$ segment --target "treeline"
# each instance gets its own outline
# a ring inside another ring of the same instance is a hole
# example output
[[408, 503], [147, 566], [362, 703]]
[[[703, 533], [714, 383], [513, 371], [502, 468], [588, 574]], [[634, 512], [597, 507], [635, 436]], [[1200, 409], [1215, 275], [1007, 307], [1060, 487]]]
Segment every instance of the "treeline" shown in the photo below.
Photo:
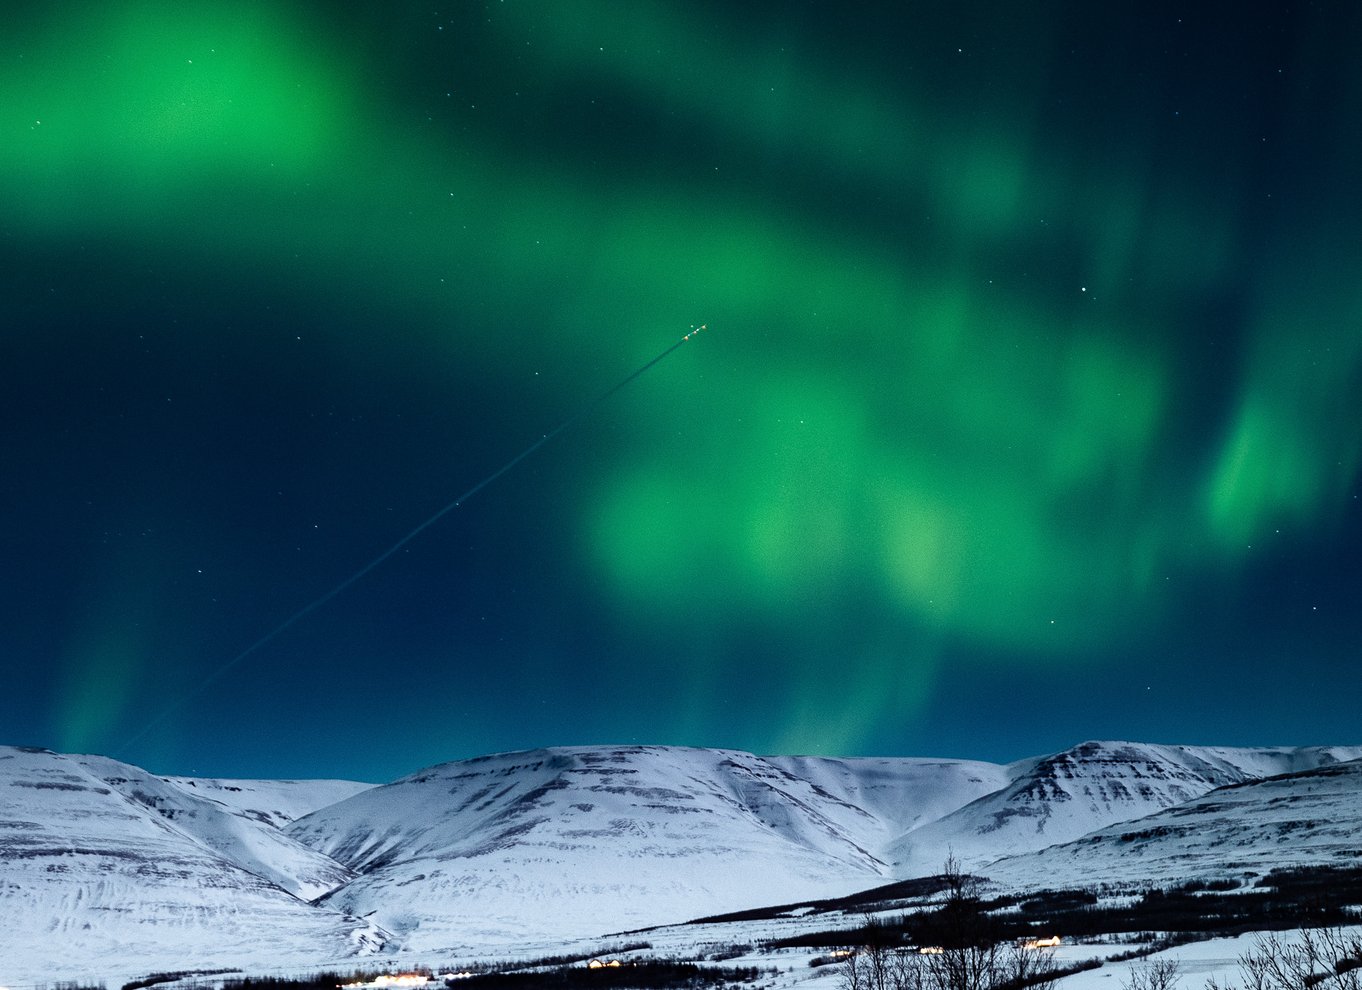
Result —
[[[1154, 931], [1209, 935], [1355, 924], [1362, 901], [1362, 867], [1278, 870], [1250, 881], [1195, 881], [1167, 889], [1150, 889], [1128, 904], [1100, 904], [1096, 892], [1080, 890], [1043, 891], [1022, 897], [981, 898], [974, 902], [970, 934], [973, 939], [1002, 941], [1055, 934], [1070, 938]], [[845, 927], [815, 931], [763, 942], [767, 949], [790, 947], [827, 949], [854, 944], [946, 945], [960, 932], [960, 919], [946, 906], [900, 905], [905, 912], [897, 917], [876, 916], [874, 922], [850, 933]], [[894, 906], [876, 898], [876, 910]]]
[[459, 990], [608, 990], [682, 990], [756, 982], [764, 972], [757, 967], [713, 967], [684, 962], [647, 960], [615, 967], [589, 968], [581, 965], [546, 970], [491, 973], [471, 976], [450, 984]]
[[1073, 937], [1147, 931], [1168, 931], [1211, 935], [1311, 927], [1339, 926], [1356, 922], [1356, 907], [1362, 904], [1362, 869], [1352, 868], [1282, 869], [1251, 881], [1194, 881], [1170, 888], [1147, 890], [1133, 903], [1118, 906], [1098, 905], [1096, 895], [1070, 891], [1039, 894], [1019, 902], [1016, 918], [1028, 932], [1043, 926]]
[[[461, 990], [700, 990], [756, 982], [765, 972], [757, 967], [715, 967], [675, 961], [645, 960], [612, 967], [591, 968], [581, 964], [500, 972], [485, 972], [446, 981], [446, 985]], [[306, 978], [250, 977], [223, 981], [222, 990], [336, 990], [338, 985], [355, 980], [357, 976], [334, 973], [321, 973]]]
[[246, 977], [224, 981], [222, 985], [223, 990], [336, 990], [341, 984], [357, 979], [355, 975], [344, 975], [334, 972], [323, 972], [305, 978], [259, 977]]
[[201, 969], [153, 973], [141, 979], [128, 982], [122, 985], [121, 990], [145, 990], [158, 984], [174, 982], [191, 978], [212, 976], [240, 972], [236, 969]]

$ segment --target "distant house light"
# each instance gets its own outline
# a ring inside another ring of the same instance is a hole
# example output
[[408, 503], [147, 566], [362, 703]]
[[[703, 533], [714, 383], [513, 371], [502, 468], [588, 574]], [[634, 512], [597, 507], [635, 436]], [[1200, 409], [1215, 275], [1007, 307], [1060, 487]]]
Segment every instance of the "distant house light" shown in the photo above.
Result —
[[402, 974], [380, 974], [371, 981], [363, 981], [340, 985], [340, 990], [406, 990], [406, 988], [424, 988], [431, 980], [426, 974], [408, 973]]

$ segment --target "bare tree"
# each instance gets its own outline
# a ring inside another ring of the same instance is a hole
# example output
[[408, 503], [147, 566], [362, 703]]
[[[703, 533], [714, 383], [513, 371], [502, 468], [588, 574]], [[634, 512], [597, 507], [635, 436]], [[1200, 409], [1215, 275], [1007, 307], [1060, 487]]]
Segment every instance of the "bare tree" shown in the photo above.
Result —
[[1004, 982], [1001, 978], [1001, 948], [998, 943], [984, 944], [965, 944], [941, 946], [941, 951], [922, 956], [932, 990], [994, 990]]
[[944, 885], [944, 897], [925, 933], [941, 951], [923, 957], [932, 990], [994, 990], [1005, 983], [1002, 962], [1002, 949], [994, 926], [981, 907], [981, 885], [978, 878], [965, 872], [953, 854], [947, 857], [940, 878]]
[[[1301, 929], [1291, 934], [1269, 932], [1256, 935], [1252, 948], [1239, 958], [1244, 990], [1308, 990], [1322, 983], [1325, 990], [1362, 990], [1362, 935], [1336, 928]], [[1207, 990], [1236, 990], [1232, 985], [1222, 985], [1212, 979], [1207, 982]]]
[[839, 978], [840, 990], [869, 990], [869, 973], [862, 951], [853, 949], [843, 956], [839, 968]]
[[1132, 968], [1128, 979], [1122, 983], [1122, 990], [1173, 990], [1180, 976], [1180, 966], [1178, 960], [1169, 958], [1146, 959], [1142, 964]]
[[941, 875], [944, 897], [922, 926], [923, 951], [903, 948], [897, 935], [891, 938], [888, 929], [869, 921], [863, 930], [866, 944], [843, 960], [841, 990], [1022, 990], [1026, 988], [1048, 989], [1058, 977], [1053, 956], [1049, 951], [1029, 949], [1000, 939], [998, 927], [982, 906], [980, 879], [966, 873], [954, 856], [949, 856]]
[[[1027, 987], [1033, 990], [1049, 990], [1059, 978], [1058, 967], [1053, 953], [1044, 948], [1028, 948], [1014, 942], [1009, 945], [1002, 961], [1002, 986], [1011, 990], [1022, 990]], [[1147, 988], [1147, 990], [1164, 990], [1164, 988]]]
[[924, 974], [916, 955], [907, 953], [900, 947], [888, 945], [881, 941], [872, 943], [853, 951], [843, 958], [841, 965], [841, 990], [934, 990], [923, 982]]

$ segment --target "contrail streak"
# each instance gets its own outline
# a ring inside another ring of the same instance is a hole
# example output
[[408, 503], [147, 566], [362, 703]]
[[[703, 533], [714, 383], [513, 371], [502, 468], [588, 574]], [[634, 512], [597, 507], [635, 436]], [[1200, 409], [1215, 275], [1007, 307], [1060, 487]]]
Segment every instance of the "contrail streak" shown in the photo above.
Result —
[[199, 684], [144, 724], [114, 755], [123, 753], [169, 716], [192, 700], [258, 650], [298, 622], [344, 592], [438, 521], [518, 465], [556, 437], [589, 415], [708, 326], [703, 324], [692, 329], [654, 357], [634, 370], [577, 412], [570, 416], [418, 525], [381, 553], [325, 593], [308, 603], [214, 670]]

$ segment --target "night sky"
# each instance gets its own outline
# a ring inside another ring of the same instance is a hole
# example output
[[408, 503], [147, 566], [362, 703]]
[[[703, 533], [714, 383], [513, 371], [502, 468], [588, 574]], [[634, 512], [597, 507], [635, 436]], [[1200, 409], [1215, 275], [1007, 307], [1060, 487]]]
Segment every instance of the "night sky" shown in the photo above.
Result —
[[[444, 760], [537, 745], [630, 742], [734, 747], [762, 752], [1018, 759], [1098, 737], [1231, 745], [1362, 743], [1362, 60], [1362, 6], [1350, 2], [1222, 3], [776, 2], [772, 0], [480, 0], [413, 3], [6, 3], [0, 34], [0, 716], [4, 742], [113, 755], [163, 773], [387, 779]], [[583, 408], [588, 414], [336, 596], [224, 671], [245, 648], [344, 581], [440, 509]], [[709, 327], [597, 407], [595, 399], [701, 323]]]

